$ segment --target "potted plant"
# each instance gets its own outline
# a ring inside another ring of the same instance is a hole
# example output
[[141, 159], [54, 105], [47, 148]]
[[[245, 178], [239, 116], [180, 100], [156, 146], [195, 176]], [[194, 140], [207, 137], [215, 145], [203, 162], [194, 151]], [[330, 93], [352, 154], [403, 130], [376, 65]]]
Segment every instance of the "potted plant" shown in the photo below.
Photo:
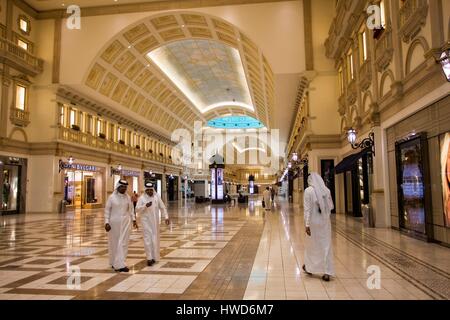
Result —
[[72, 124], [71, 128], [76, 131], [80, 131], [80, 127], [78, 125]]
[[121, 144], [124, 145], [125, 143], [125, 141], [124, 140], [120, 140], [118, 141], [120, 145]]
[[99, 132], [98, 137], [102, 139], [106, 139], [106, 135], [104, 133], [100, 133]]
[[158, 154], [162, 157], [163, 157], [163, 153], [161, 152]]
[[153, 152], [152, 148], [151, 150], [150, 148], [149, 153], [152, 154]]
[[140, 146], [138, 145], [136, 145], [136, 149], [140, 150]]

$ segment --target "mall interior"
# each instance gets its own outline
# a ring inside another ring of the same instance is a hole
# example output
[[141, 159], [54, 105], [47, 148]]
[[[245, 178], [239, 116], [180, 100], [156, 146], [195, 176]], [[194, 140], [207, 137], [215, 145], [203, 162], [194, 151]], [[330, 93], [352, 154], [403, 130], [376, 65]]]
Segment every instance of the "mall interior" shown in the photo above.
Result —
[[[450, 299], [450, 0], [28, 0], [0, 0], [0, 296], [0, 300], [88, 300], [92, 299], [207, 300], [446, 300]], [[105, 206], [120, 179], [128, 182], [127, 193], [141, 195], [150, 181], [167, 207], [171, 224], [160, 223], [160, 260], [151, 266], [147, 265], [140, 214], [136, 215], [139, 229], [131, 229], [126, 260], [129, 272], [116, 272], [108, 262], [108, 234], [105, 230]], [[334, 205], [331, 215], [331, 245], [335, 271], [330, 281], [304, 272], [306, 244], [304, 197], [310, 173], [319, 173], [330, 192]], [[268, 187], [273, 201], [262, 196]]]

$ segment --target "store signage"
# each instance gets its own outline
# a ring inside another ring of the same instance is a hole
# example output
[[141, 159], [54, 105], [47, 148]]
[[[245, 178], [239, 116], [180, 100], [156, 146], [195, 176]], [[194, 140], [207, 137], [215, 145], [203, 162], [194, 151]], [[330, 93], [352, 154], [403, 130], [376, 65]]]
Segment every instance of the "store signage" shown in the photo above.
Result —
[[139, 171], [127, 170], [124, 169], [120, 170], [116, 168], [111, 167], [111, 176], [114, 175], [129, 176], [140, 177], [140, 173]]
[[92, 165], [81, 164], [75, 163], [70, 164], [69, 162], [65, 162], [61, 160], [59, 160], [59, 171], [66, 169], [72, 170], [85, 171], [90, 171], [94, 172], [97, 171], [97, 167]]

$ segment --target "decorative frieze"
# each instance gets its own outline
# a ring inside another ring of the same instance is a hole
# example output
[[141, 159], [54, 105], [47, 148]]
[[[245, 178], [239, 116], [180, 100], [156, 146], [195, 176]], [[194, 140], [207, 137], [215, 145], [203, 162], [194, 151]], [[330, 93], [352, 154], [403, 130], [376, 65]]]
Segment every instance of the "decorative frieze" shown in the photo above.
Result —
[[357, 98], [356, 83], [356, 82], [357, 81], [353, 80], [348, 84], [347, 93], [347, 101], [348, 105], [351, 105], [355, 103]]
[[392, 34], [392, 30], [389, 26], [384, 32], [380, 38], [376, 41], [375, 48], [375, 54], [376, 58], [375, 63], [378, 72], [381, 72], [387, 68], [392, 61], [394, 49], [393, 48]]
[[360, 87], [362, 91], [366, 91], [370, 86], [372, 82], [372, 73], [371, 62], [370, 60], [366, 60], [360, 67], [359, 73], [360, 75]]
[[400, 19], [400, 33], [404, 42], [408, 42], [416, 36], [420, 32], [421, 28], [425, 25], [428, 12], [428, 4], [426, 0], [404, 0], [401, 8], [399, 13]]

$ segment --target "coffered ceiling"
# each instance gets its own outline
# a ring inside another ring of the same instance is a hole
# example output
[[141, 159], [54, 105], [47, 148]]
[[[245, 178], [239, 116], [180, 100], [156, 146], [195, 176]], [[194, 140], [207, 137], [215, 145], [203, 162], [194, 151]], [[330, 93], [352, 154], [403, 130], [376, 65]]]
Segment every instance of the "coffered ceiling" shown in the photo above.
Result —
[[196, 120], [205, 121], [225, 115], [247, 115], [257, 119], [269, 129], [272, 125], [274, 102], [274, 77], [270, 66], [261, 51], [254, 42], [234, 26], [224, 20], [199, 13], [185, 12], [171, 12], [150, 17], [132, 25], [111, 39], [93, 62], [85, 78], [85, 85], [124, 107], [156, 124], [166, 136], [178, 128], [185, 128], [192, 131]]

